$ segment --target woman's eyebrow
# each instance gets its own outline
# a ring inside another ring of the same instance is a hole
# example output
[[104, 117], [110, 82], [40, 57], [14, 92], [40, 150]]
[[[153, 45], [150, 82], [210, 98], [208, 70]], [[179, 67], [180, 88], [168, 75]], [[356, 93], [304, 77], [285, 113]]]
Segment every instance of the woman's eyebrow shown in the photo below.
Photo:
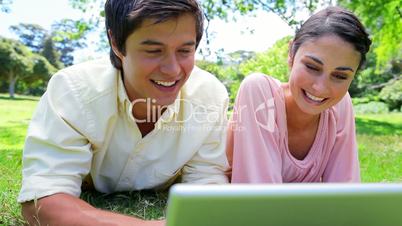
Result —
[[307, 55], [305, 56], [311, 59], [317, 63], [321, 65], [323, 65], [323, 62], [319, 59], [311, 55]]
[[[323, 65], [323, 62], [319, 59], [318, 58], [311, 55], [307, 55], [305, 56], [311, 59], [317, 63], [321, 65]], [[354, 70], [352, 68], [344, 66], [340, 66], [342, 67], [338, 67], [334, 68], [337, 70], [344, 71], [349, 71], [354, 72]]]

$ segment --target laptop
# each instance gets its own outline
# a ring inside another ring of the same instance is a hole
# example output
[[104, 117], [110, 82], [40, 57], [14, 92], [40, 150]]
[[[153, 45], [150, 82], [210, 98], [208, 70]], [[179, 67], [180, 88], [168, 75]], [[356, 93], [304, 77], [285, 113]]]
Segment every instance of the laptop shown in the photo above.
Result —
[[300, 184], [264, 185], [239, 184], [225, 185], [200, 185], [176, 184], [170, 189], [166, 216], [167, 226], [402, 226], [402, 184], [387, 184]]

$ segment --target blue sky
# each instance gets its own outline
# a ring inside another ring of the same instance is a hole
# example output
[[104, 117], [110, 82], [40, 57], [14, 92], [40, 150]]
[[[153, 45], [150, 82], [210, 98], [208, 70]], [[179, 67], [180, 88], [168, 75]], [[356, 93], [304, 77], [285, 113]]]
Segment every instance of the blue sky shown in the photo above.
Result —
[[[247, 50], [259, 52], [263, 51], [270, 47], [277, 40], [287, 35], [293, 35], [293, 30], [286, 25], [278, 16], [265, 12], [258, 12], [256, 17], [241, 17], [235, 22], [233, 21], [225, 22], [221, 20], [212, 20], [209, 29], [214, 34], [209, 47], [213, 50], [223, 48], [227, 53], [239, 50]], [[2, 12], [0, 14], [0, 35], [8, 37], [16, 37], [7, 29], [12, 25], [16, 25], [20, 23], [29, 23], [38, 24], [46, 29], [50, 29], [51, 24], [55, 21], [65, 18], [78, 19], [85, 16], [81, 11], [72, 9], [67, 0], [14, 0], [11, 6], [11, 12], [7, 14]], [[89, 43], [94, 40], [88, 40], [89, 48], [76, 54], [79, 62], [89, 56], [94, 56], [93, 52], [96, 47]], [[205, 40], [200, 46], [205, 45]], [[248, 31], [253, 30], [252, 34]]]

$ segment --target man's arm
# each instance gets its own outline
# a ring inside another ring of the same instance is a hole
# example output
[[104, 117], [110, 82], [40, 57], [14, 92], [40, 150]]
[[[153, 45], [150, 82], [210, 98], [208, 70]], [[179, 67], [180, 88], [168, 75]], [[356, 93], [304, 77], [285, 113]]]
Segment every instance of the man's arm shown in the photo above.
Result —
[[30, 225], [78, 225], [76, 226], [82, 225], [89, 226], [94, 225], [98, 226], [109, 225], [117, 225], [122, 226], [126, 225], [137, 226], [161, 226], [165, 224], [165, 221], [146, 221], [133, 217], [107, 211], [97, 209], [84, 201], [71, 195], [63, 193], [58, 193], [53, 195], [41, 198], [35, 203], [33, 201], [22, 203], [22, 214], [29, 224]]

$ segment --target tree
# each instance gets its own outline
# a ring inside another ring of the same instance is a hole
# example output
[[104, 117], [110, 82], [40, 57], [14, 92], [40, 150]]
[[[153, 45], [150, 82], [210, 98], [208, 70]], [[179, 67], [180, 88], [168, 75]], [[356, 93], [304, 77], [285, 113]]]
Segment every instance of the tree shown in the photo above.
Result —
[[296, 19], [297, 13], [301, 11], [305, 11], [311, 14], [313, 12], [317, 9], [318, 6], [331, 4], [332, 0], [262, 0], [239, 0], [235, 1], [219, 0], [203, 0], [202, 3], [208, 21], [215, 18], [228, 19], [229, 12], [234, 13], [231, 15], [233, 20], [237, 15], [244, 15], [252, 13], [258, 10], [261, 10], [274, 13], [287, 23], [290, 27], [295, 27], [302, 23]]
[[7, 14], [10, 10], [9, 5], [10, 5], [12, 4], [12, 0], [0, 0], [0, 11], [2, 12], [6, 12]]
[[21, 43], [17, 41], [11, 39], [1, 38], [0, 36], [0, 75], [4, 80], [8, 80], [9, 84], [9, 90], [10, 98], [14, 98], [15, 90], [15, 86], [18, 79], [28, 76], [32, 73], [32, 62], [30, 59], [32, 56], [32, 54], [27, 47], [26, 47]]
[[15, 26], [11, 26], [9, 29], [17, 35], [18, 35], [20, 42], [21, 42], [32, 50], [33, 52], [38, 53], [43, 49], [43, 44], [44, 44], [43, 40], [48, 36], [48, 31], [40, 26], [41, 25], [31, 24], [27, 24], [21, 23]]
[[60, 60], [59, 62], [60, 54], [56, 51], [55, 46], [52, 37], [47, 36], [45, 40], [43, 46], [43, 48], [41, 52], [41, 55], [46, 58], [48, 62], [56, 68], [62, 68]]
[[38, 85], [45, 87], [44, 85], [50, 77], [56, 70], [43, 56], [33, 53], [25, 46], [21, 42], [14, 40], [0, 37], [0, 78], [4, 81], [8, 81], [10, 98], [14, 98], [16, 85], [19, 82], [28, 84], [28, 89], [36, 89]]
[[376, 72], [387, 70], [390, 65], [391, 61], [401, 61], [402, 53], [401, 51], [402, 47], [402, 12], [400, 0], [338, 0], [339, 4], [351, 10], [357, 14], [369, 31], [372, 37], [373, 43], [372, 50], [376, 55]]
[[[72, 65], [74, 60], [72, 53], [77, 49], [86, 46], [84, 42], [85, 36], [90, 29], [87, 24], [80, 20], [75, 21], [70, 19], [64, 19], [54, 23], [50, 32], [38, 25], [34, 24], [24, 24], [22, 23], [16, 26], [11, 26], [9, 29], [19, 36], [19, 40], [25, 45], [29, 47], [34, 53], [43, 53], [44, 51], [48, 54], [44, 57], [50, 57], [50, 54], [54, 54], [49, 45], [53, 45], [57, 52], [57, 61], [61, 61], [66, 66]], [[60, 64], [56, 63], [52, 58], [48, 58], [56, 68], [61, 68]], [[48, 46], [46, 51], [44, 50], [46, 42]], [[48, 40], [50, 36], [52, 40]]]
[[287, 81], [289, 72], [287, 63], [288, 53], [288, 48], [289, 42], [292, 38], [290, 35], [279, 40], [270, 48], [265, 52], [259, 54], [255, 57], [245, 62], [240, 65], [240, 71], [243, 75], [247, 75], [254, 72], [261, 72], [268, 75], [272, 76], [282, 81]]
[[69, 66], [73, 64], [74, 58], [72, 54], [74, 51], [80, 48], [86, 47], [85, 40], [85, 35], [92, 29], [82, 20], [75, 21], [70, 19], [64, 19], [51, 25], [52, 35], [54, 42], [56, 48], [60, 54], [60, 60], [65, 66]]

